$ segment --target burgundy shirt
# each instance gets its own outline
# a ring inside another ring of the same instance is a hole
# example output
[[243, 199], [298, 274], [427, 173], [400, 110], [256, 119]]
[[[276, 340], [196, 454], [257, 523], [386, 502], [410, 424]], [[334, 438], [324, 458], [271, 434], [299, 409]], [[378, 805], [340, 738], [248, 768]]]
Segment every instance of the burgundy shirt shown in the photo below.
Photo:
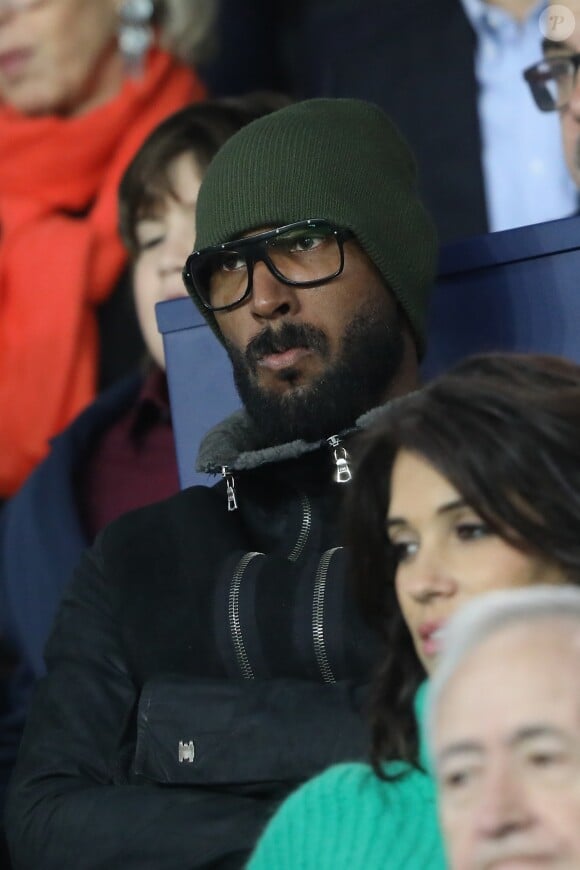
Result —
[[165, 373], [156, 366], [146, 378], [135, 403], [104, 432], [92, 451], [80, 483], [80, 502], [83, 507], [85, 528], [91, 540], [107, 524], [126, 512], [166, 498], [179, 490], [178, 472]]

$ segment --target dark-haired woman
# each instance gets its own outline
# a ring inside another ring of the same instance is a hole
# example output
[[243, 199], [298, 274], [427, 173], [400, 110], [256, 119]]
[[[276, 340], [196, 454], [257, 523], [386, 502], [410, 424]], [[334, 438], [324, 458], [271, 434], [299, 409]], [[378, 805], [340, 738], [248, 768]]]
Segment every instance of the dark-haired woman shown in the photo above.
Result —
[[495, 354], [470, 358], [419, 392], [392, 405], [384, 421], [365, 437], [347, 507], [346, 524], [350, 541], [355, 588], [366, 619], [382, 633], [385, 652], [376, 677], [373, 703], [371, 764], [342, 764], [317, 777], [289, 798], [268, 826], [248, 866], [253, 870], [264, 868], [342, 868], [434, 870], [446, 866], [436, 817], [435, 792], [421, 735], [424, 680], [436, 665], [444, 622], [466, 601], [494, 589], [545, 583], [580, 583], [580, 366], [551, 357]]

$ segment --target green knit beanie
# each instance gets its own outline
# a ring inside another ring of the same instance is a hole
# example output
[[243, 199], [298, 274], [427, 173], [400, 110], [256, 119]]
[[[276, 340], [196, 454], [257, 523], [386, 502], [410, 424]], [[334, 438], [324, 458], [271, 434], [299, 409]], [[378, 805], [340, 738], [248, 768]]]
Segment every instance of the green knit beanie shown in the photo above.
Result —
[[[428, 291], [434, 279], [437, 251], [436, 229], [417, 194], [415, 162], [407, 144], [388, 117], [376, 105], [355, 99], [313, 99], [288, 106], [251, 122], [227, 141], [214, 158], [201, 185], [197, 206], [197, 250], [231, 240], [253, 229], [277, 226], [312, 218], [323, 218], [352, 231], [405, 311], [414, 330], [420, 352], [423, 348]], [[213, 315], [200, 305], [200, 310], [219, 339], [223, 340]]]

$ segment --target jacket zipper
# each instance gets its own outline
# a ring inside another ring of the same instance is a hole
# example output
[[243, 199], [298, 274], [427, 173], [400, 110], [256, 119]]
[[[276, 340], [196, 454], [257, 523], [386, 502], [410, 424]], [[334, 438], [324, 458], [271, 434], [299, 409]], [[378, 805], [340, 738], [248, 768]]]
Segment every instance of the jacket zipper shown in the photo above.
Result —
[[[254, 679], [254, 674], [247, 653], [243, 639], [239, 613], [239, 601], [241, 585], [245, 571], [253, 559], [258, 555], [264, 555], [260, 552], [249, 552], [244, 555], [236, 567], [231, 581], [228, 605], [228, 614], [231, 634], [238, 663], [243, 676], [247, 679]], [[297, 541], [287, 558], [292, 561], [296, 561], [302, 553], [309, 536], [312, 519], [312, 509], [308, 496], [302, 495], [302, 519], [301, 526]]]
[[314, 589], [312, 621], [314, 649], [317, 662], [324, 681], [333, 684], [336, 680], [329, 662], [324, 637], [324, 603], [328, 570], [333, 554], [342, 547], [336, 547], [326, 551], [321, 558], [315, 580]]
[[235, 480], [233, 475], [227, 466], [222, 466], [221, 471], [222, 477], [226, 480], [227, 495], [228, 513], [237, 510], [238, 508], [235, 490]]
[[348, 483], [352, 478], [352, 474], [349, 463], [350, 458], [348, 452], [342, 445], [341, 439], [337, 436], [332, 436], [326, 440], [333, 450], [333, 457], [336, 468], [335, 473], [335, 481], [338, 483]]
[[254, 679], [254, 674], [246, 650], [241, 629], [239, 607], [240, 589], [244, 573], [255, 557], [263, 554], [259, 552], [248, 552], [241, 559], [236, 567], [232, 579], [228, 604], [228, 614], [230, 629], [236, 656], [242, 675], [246, 679]]
[[302, 518], [300, 531], [296, 543], [287, 557], [292, 562], [297, 561], [303, 552], [309, 536], [312, 522], [312, 510], [309, 497], [304, 493], [301, 498], [302, 510]]
[[[325, 440], [333, 450], [333, 457], [336, 468], [335, 473], [335, 481], [339, 483], [347, 483], [353, 478], [349, 463], [351, 458], [342, 444], [342, 439], [338, 436], [334, 435]], [[238, 509], [237, 499], [235, 489], [235, 479], [233, 474], [226, 464], [220, 467], [222, 476], [226, 482], [228, 511], [232, 512]], [[304, 511], [303, 524], [298, 541], [289, 558], [294, 561], [298, 558], [304, 546], [300, 542], [303, 535], [305, 544], [308, 536], [311, 519], [310, 507], [304, 508], [304, 501], [307, 497], [303, 496], [303, 507]], [[292, 555], [296, 549], [298, 555]], [[307, 526], [303, 527], [306, 521]]]
[[[336, 680], [328, 659], [324, 638], [324, 601], [328, 568], [333, 555], [341, 547], [335, 547], [325, 552], [321, 558], [315, 579], [312, 622], [315, 655], [324, 681], [333, 684]], [[241, 628], [239, 610], [240, 589], [245, 571], [256, 556], [264, 554], [259, 552], [248, 552], [241, 559], [236, 567], [232, 579], [228, 604], [229, 623], [236, 656], [242, 675], [246, 679], [254, 679], [254, 674], [246, 651]], [[309, 497], [304, 493], [301, 500], [302, 506], [302, 519], [297, 541], [287, 557], [290, 561], [296, 562], [303, 552], [309, 537], [312, 523], [312, 509]], [[339, 483], [345, 483], [353, 479], [349, 464], [349, 456], [338, 436], [332, 436], [326, 440], [333, 449], [333, 456], [336, 467], [335, 480]], [[221, 473], [226, 482], [228, 506], [228, 511], [238, 510], [234, 477], [228, 466], [221, 466]]]

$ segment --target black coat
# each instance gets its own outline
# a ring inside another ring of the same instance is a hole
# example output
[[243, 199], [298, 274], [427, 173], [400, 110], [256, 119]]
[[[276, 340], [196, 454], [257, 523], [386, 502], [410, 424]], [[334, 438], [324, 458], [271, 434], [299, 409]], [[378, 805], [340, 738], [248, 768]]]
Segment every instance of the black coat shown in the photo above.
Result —
[[141, 375], [134, 375], [107, 390], [52, 442], [50, 454], [34, 471], [0, 513], [0, 637], [5, 643], [6, 651], [14, 660], [14, 667], [0, 681], [0, 813], [3, 817], [4, 795], [13, 765], [35, 681], [44, 673], [43, 651], [63, 590], [69, 583], [75, 566], [89, 542], [81, 518], [76, 489], [76, 478], [82, 470], [93, 445], [105, 428], [112, 425], [135, 401], [142, 382]]
[[40, 684], [26, 728], [8, 809], [7, 830], [16, 868], [124, 868], [239, 868], [280, 799], [305, 779], [334, 762], [365, 756], [366, 730], [360, 712], [377, 642], [362, 625], [345, 581], [346, 552], [340, 546], [336, 516], [344, 487], [331, 481], [330, 451], [323, 448], [299, 457], [237, 474], [238, 511], [228, 513], [225, 486], [191, 488], [167, 501], [122, 517], [105, 530], [84, 558], [63, 603], [46, 651], [48, 675]]

